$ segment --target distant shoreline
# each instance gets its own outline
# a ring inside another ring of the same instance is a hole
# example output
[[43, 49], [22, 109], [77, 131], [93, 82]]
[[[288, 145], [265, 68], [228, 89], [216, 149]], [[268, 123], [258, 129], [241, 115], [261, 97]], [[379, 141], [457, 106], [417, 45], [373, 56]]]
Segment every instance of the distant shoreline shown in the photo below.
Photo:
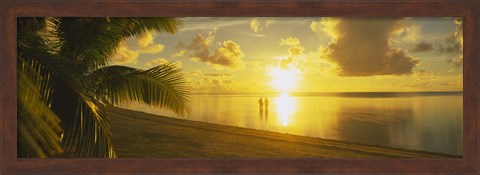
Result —
[[[325, 96], [346, 97], [400, 97], [423, 96], [456, 96], [463, 95], [463, 91], [422, 91], [420, 92], [290, 92], [289, 95], [292, 96]], [[277, 92], [275, 93], [192, 93], [192, 95], [250, 95], [262, 95], [277, 96], [281, 94]]]
[[421, 151], [417, 151], [379, 146], [374, 146], [338, 141], [307, 137], [281, 133], [214, 124], [160, 116], [141, 112], [118, 108], [111, 108], [109, 112], [111, 119], [112, 142], [120, 158], [242, 158], [348, 158], [387, 157], [406, 157], [416, 158], [421, 157], [458, 158], [461, 156], [457, 156]]

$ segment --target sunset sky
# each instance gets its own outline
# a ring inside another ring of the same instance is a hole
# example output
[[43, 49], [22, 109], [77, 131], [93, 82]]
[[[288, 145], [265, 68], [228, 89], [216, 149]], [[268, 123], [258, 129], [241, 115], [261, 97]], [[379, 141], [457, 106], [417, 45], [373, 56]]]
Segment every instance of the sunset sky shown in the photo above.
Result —
[[193, 92], [207, 93], [266, 92], [309, 92], [420, 91], [461, 91], [463, 87], [463, 59], [462, 55], [463, 39], [461, 19], [447, 18], [339, 18], [304, 17], [292, 18], [277, 17], [273, 18], [267, 17], [252, 18], [248, 17], [194, 17], [182, 18], [183, 24], [176, 34], [160, 33], [153, 33], [134, 38], [130, 38], [120, 45], [116, 55], [112, 59], [112, 63], [146, 69], [168, 61], [174, 62], [183, 69], [192, 87]]

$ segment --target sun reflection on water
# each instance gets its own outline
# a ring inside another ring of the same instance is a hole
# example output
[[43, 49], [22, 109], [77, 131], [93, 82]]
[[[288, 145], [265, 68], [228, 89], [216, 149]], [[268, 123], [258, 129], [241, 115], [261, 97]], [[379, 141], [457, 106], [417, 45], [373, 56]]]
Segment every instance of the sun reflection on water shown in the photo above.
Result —
[[295, 100], [292, 96], [291, 98], [288, 93], [281, 93], [281, 95], [275, 99], [276, 105], [276, 111], [278, 115], [278, 117], [282, 126], [288, 126], [290, 122], [290, 116], [294, 113], [295, 109]]

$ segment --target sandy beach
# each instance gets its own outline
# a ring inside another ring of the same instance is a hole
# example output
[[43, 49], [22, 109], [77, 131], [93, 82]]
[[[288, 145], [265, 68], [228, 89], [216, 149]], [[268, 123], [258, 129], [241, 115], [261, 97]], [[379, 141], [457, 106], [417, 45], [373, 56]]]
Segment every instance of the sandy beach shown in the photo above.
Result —
[[347, 158], [402, 157], [414, 158], [419, 157], [455, 157], [449, 155], [376, 146], [367, 145], [300, 136], [289, 134], [257, 130], [199, 122], [161, 116], [118, 108], [112, 108], [108, 110], [111, 118], [112, 141], [119, 158]]

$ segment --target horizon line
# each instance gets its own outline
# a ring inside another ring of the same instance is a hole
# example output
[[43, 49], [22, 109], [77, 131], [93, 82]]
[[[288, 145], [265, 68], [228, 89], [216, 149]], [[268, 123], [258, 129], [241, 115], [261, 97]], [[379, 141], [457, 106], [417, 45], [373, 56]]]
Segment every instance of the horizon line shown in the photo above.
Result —
[[[465, 92], [462, 90], [460, 91], [337, 91], [327, 92], [323, 91], [313, 92], [287, 92], [290, 94], [297, 94], [316, 93], [327, 93], [325, 94], [332, 93], [456, 93]], [[281, 94], [285, 92], [283, 92], [192, 92], [192, 94]]]

